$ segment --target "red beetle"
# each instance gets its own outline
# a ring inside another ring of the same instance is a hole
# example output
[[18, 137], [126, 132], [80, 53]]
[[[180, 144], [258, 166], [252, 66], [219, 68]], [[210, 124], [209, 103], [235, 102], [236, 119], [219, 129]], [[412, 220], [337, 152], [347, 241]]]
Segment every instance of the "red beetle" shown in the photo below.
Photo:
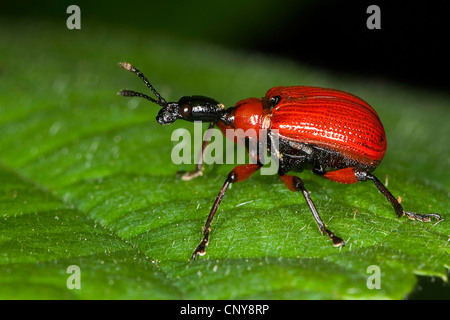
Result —
[[[267, 131], [268, 149], [272, 157], [276, 157], [278, 161], [278, 172], [284, 184], [292, 191], [301, 191], [322, 234], [326, 233], [335, 247], [346, 245], [344, 241], [327, 228], [320, 217], [312, 200], [300, 177], [286, 174], [290, 172], [300, 172], [307, 169], [330, 180], [348, 184], [371, 180], [392, 205], [398, 217], [405, 215], [410, 219], [429, 222], [432, 216], [438, 220], [442, 219], [437, 213], [420, 214], [404, 211], [400, 203], [372, 173], [382, 160], [385, 154], [387, 146], [384, 128], [377, 114], [371, 106], [361, 99], [351, 94], [339, 90], [305, 86], [277, 87], [270, 89], [263, 98], [250, 98], [239, 101], [236, 106], [226, 109], [224, 105], [211, 98], [200, 96], [184, 96], [177, 102], [168, 102], [156, 91], [143, 74], [129, 63], [120, 62], [121, 67], [134, 73], [141, 78], [157, 99], [152, 98], [142, 93], [123, 89], [119, 94], [128, 97], [137, 96], [151, 101], [162, 107], [156, 118], [160, 124], [169, 124], [178, 119], [193, 121], [209, 122], [211, 129], [215, 124], [224, 132], [228, 129], [254, 130], [258, 132], [263, 129]], [[256, 163], [236, 166], [228, 175], [212, 207], [203, 230], [203, 239], [192, 254], [192, 259], [206, 253], [211, 223], [229, 184], [246, 180], [264, 164], [258, 157]], [[194, 171], [185, 173], [182, 178], [187, 181], [202, 174], [203, 165], [199, 164]], [[205, 140], [202, 149], [208, 144]], [[270, 143], [276, 139], [277, 143]]]

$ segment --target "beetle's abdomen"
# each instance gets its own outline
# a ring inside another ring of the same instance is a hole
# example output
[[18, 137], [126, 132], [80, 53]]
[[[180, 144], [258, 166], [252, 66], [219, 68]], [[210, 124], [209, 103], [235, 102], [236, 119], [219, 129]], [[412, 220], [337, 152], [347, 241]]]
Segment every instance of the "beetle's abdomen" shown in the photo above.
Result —
[[271, 117], [271, 129], [278, 129], [280, 138], [311, 144], [336, 151], [367, 166], [374, 167], [378, 166], [385, 154], [387, 145], [383, 126], [376, 112], [363, 100], [353, 95], [338, 90], [299, 86], [300, 87], [277, 87], [267, 91], [266, 98], [271, 99], [278, 96], [280, 100], [273, 109]]

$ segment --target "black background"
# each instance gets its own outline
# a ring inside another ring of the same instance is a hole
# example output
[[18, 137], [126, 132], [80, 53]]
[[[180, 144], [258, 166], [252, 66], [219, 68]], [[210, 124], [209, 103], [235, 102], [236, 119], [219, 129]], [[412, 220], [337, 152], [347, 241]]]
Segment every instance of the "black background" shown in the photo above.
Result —
[[[201, 0], [179, 1], [139, 1], [135, 0], [119, 1], [73, 1], [57, 0], [31, 1], [18, 0], [0, 3], [0, 17], [34, 20], [52, 20], [64, 23], [67, 18], [66, 9], [71, 3], [80, 6], [82, 14], [83, 32], [89, 32], [89, 24], [139, 29], [162, 33], [171, 36], [214, 43], [236, 50], [262, 53], [290, 59], [301, 63], [341, 72], [369, 77], [378, 77], [411, 85], [446, 91], [450, 86], [449, 74], [450, 69], [448, 44], [450, 32], [450, 6], [448, 1], [379, 1], [351, 0], [342, 1], [306, 0], [289, 1], [275, 0], [244, 1], [238, 0], [219, 1]], [[366, 11], [371, 4], [379, 5], [381, 12], [381, 29], [369, 30], [365, 24], [370, 15]]]

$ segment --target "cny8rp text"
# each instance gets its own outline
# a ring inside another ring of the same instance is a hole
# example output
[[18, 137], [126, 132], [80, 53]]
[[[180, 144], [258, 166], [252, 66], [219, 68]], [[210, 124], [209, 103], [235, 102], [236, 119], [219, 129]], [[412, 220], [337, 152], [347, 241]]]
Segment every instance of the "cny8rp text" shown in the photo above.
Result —
[[268, 305], [226, 305], [224, 309], [224, 313], [226, 314], [243, 315], [248, 315], [259, 314], [263, 315], [268, 311], [269, 307]]

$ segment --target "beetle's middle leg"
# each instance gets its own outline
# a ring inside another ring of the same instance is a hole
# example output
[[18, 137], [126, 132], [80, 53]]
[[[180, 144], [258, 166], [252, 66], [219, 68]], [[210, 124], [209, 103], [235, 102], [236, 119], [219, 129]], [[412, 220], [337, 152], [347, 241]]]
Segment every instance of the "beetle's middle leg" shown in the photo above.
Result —
[[326, 233], [332, 242], [334, 247], [344, 246], [345, 244], [344, 240], [337, 236], [331, 231], [327, 229], [324, 223], [320, 217], [316, 208], [308, 192], [304, 186], [303, 181], [299, 177], [290, 175], [281, 175], [281, 178], [285, 185], [292, 191], [301, 191], [317, 224], [322, 234]]

